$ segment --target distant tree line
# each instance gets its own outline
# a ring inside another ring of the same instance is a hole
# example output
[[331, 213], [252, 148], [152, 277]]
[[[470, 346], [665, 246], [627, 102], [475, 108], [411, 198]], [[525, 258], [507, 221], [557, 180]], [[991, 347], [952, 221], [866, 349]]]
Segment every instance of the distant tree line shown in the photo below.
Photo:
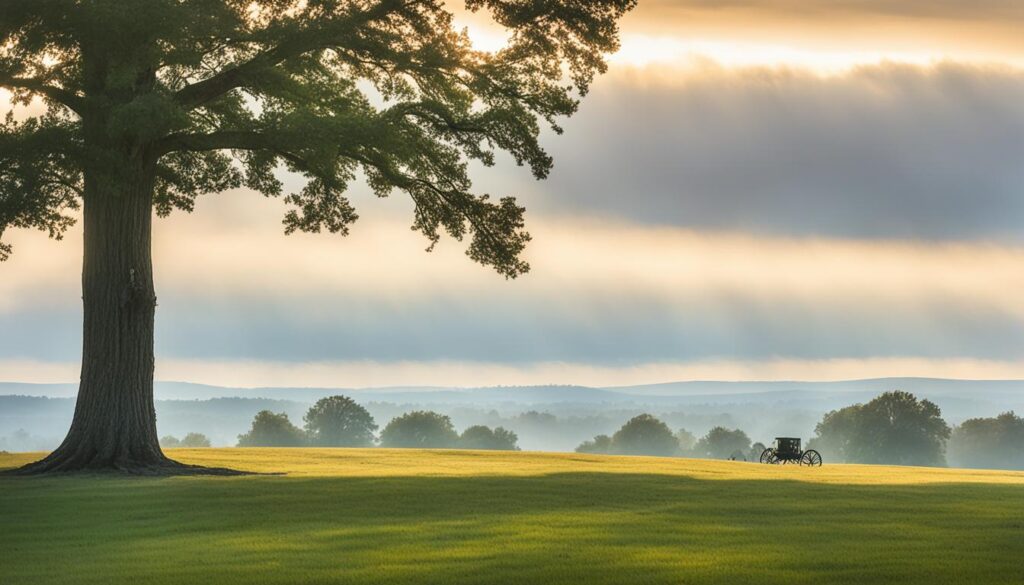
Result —
[[1011, 411], [1001, 414], [994, 418], [976, 418], [967, 420], [952, 430], [949, 444], [948, 455], [950, 464], [959, 467], [970, 467], [1024, 470], [1024, 420]]
[[441, 448], [495, 450], [518, 450], [517, 434], [501, 427], [492, 428], [478, 424], [465, 429], [461, 435], [456, 431], [449, 417], [432, 411], [418, 411], [408, 412], [394, 418], [383, 428], [378, 439], [375, 433], [379, 427], [372, 416], [365, 408], [346, 396], [331, 396], [320, 400], [303, 416], [304, 428], [299, 428], [290, 421], [288, 415], [264, 410], [257, 413], [248, 432], [239, 436], [238, 447], [295, 447], [306, 446], [329, 447], [371, 447], [377, 445], [388, 448]]
[[[901, 465], [942, 466], [948, 463], [958, 467], [1024, 469], [1024, 420], [1011, 411], [992, 418], [971, 418], [953, 429], [942, 419], [939, 407], [930, 401], [919, 399], [909, 392], [893, 391], [884, 393], [865, 404], [856, 404], [827, 413], [816, 426], [815, 435], [805, 446], [820, 451], [827, 461], [836, 462]], [[665, 423], [649, 414], [642, 414], [629, 420], [614, 435], [599, 435], [579, 445], [575, 451], [583, 453], [692, 457], [757, 461], [766, 445], [754, 442], [741, 430], [716, 426], [699, 439], [683, 428], [673, 433]]]
[[[867, 403], [848, 406], [826, 413], [816, 425], [814, 435], [804, 447], [818, 450], [827, 462], [966, 467], [1024, 469], [1024, 419], [1009, 411], [992, 418], [973, 418], [951, 427], [942, 417], [938, 405], [907, 392], [895, 391], [883, 393]], [[332, 396], [320, 400], [305, 412], [302, 428], [295, 426], [286, 414], [263, 410], [256, 415], [248, 432], [239, 436], [239, 447], [344, 447], [441, 448], [499, 450], [518, 450], [518, 435], [502, 426], [471, 425], [458, 434], [449, 416], [435, 412], [419, 410], [396, 415], [380, 430], [371, 413], [347, 396]], [[576, 447], [577, 452], [584, 453], [707, 458], [757, 461], [766, 445], [752, 440], [743, 430], [717, 424], [700, 438], [685, 429], [674, 430], [650, 413], [631, 417], [615, 433], [598, 435]], [[211, 439], [201, 433], [191, 432], [180, 438], [168, 434], [159, 440], [164, 448], [209, 448]], [[526, 424], [530, 432], [556, 424], [554, 414], [532, 411], [518, 415], [514, 420]], [[8, 439], [11, 445], [31, 445], [31, 436], [21, 429]], [[0, 448], [9, 448], [4, 438], [0, 438]]]
[[1013, 412], [1003, 413], [993, 418], [972, 418], [953, 428], [942, 419], [939, 407], [928, 400], [920, 400], [908, 392], [894, 391], [882, 394], [866, 404], [858, 404], [827, 413], [816, 427], [816, 435], [811, 444], [825, 456], [837, 461], [856, 463], [933, 466], [952, 465], [958, 467], [1024, 469], [1024, 421]]
[[162, 448], [207, 448], [211, 447], [211, 441], [207, 436], [201, 433], [194, 432], [190, 432], [180, 439], [172, 435], [167, 435], [160, 438], [159, 443]]
[[[714, 427], [704, 436], [697, 440], [686, 428], [673, 433], [665, 423], [650, 414], [641, 414], [629, 420], [611, 436], [599, 435], [583, 443], [576, 448], [576, 452], [583, 453], [691, 457], [747, 460], [753, 457], [751, 441], [744, 431], [737, 429], [729, 429], [719, 426]], [[760, 455], [760, 449], [755, 455]]]

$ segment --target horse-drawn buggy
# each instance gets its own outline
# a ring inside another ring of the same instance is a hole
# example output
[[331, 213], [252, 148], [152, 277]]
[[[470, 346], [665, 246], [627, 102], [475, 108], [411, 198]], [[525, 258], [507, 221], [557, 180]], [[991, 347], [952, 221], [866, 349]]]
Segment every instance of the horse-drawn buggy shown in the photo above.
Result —
[[801, 447], [801, 438], [777, 437], [772, 446], [765, 449], [760, 456], [760, 462], [768, 464], [788, 464], [793, 463], [810, 466], [822, 466], [822, 458], [820, 454], [814, 449], [803, 451]]

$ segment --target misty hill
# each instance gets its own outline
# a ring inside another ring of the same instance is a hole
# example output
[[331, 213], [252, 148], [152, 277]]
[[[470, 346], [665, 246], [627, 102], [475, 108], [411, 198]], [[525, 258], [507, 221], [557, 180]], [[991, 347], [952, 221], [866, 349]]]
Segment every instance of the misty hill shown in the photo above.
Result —
[[[692, 381], [611, 387], [591, 387], [567, 385], [503, 386], [469, 388], [453, 387], [394, 387], [372, 388], [316, 387], [226, 387], [174, 381], [156, 381], [155, 398], [167, 400], [189, 400], [225, 397], [266, 398], [285, 400], [312, 401], [327, 395], [342, 393], [374, 399], [402, 400], [406, 399], [463, 402], [491, 401], [537, 403], [575, 402], [588, 403], [682, 399], [720, 401], [742, 396], [746, 400], [761, 394], [764, 400], [774, 400], [781, 397], [807, 397], [812, 395], [835, 394], [876, 393], [899, 388], [926, 397], [957, 397], [969, 400], [1019, 400], [1024, 394], [1024, 380], [963, 380], [905, 377], [882, 378], [827, 382], [781, 381]], [[60, 397], [71, 397], [77, 393], [77, 385], [72, 383], [52, 384], [39, 384], [0, 382], [0, 395], [18, 395]]]
[[[347, 394], [368, 408], [381, 428], [392, 418], [410, 410], [431, 409], [450, 415], [458, 430], [476, 424], [507, 427], [518, 433], [523, 449], [567, 451], [594, 435], [612, 433], [628, 418], [645, 411], [656, 415], [675, 429], [684, 428], [698, 435], [717, 425], [743, 429], [755, 440], [766, 441], [777, 435], [811, 436], [822, 415], [830, 410], [869, 400], [885, 390], [902, 389], [938, 403], [947, 421], [954, 425], [967, 418], [993, 415], [1010, 410], [1024, 413], [1024, 381], [971, 381], [918, 378], [887, 378], [836, 382], [686, 382], [607, 388], [568, 386], [490, 387], [478, 388], [404, 387], [368, 389], [336, 388], [233, 388], [178, 382], [157, 382], [155, 386], [158, 432], [180, 436], [193, 431], [206, 433], [216, 445], [234, 445], [237, 435], [246, 431], [255, 413], [264, 409], [285, 413], [300, 427], [305, 410], [319, 398], [334, 394]], [[0, 383], [0, 449], [49, 449], [57, 445], [70, 424], [76, 388], [73, 384], [40, 384]]]

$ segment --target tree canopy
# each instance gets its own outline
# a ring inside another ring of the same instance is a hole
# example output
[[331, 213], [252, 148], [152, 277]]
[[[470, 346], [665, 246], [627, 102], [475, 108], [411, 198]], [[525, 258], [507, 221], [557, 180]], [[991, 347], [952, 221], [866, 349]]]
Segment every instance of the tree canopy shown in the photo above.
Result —
[[[139, 180], [152, 189], [154, 206], [159, 215], [192, 210], [197, 196], [243, 186], [287, 202], [284, 230], [346, 234], [358, 216], [344, 193], [360, 176], [378, 197], [402, 191], [414, 202], [413, 228], [425, 234], [431, 248], [445, 231], [456, 239], [469, 238], [468, 256], [510, 278], [529, 270], [521, 254], [530, 237], [524, 228], [523, 209], [513, 198], [472, 193], [468, 162], [494, 165], [496, 152], [505, 151], [539, 178], [547, 177], [553, 162], [538, 142], [543, 126], [560, 133], [559, 119], [573, 114], [597, 74], [606, 70], [604, 55], [618, 48], [617, 21], [637, 0], [466, 0], [466, 10], [486, 13], [510, 34], [506, 47], [492, 53], [474, 49], [466, 32], [454, 29], [452, 12], [435, 0], [8, 0], [0, 4], [0, 83], [20, 105], [40, 98], [46, 112], [22, 120], [10, 115], [0, 127], [0, 236], [7, 227], [42, 229], [58, 239], [73, 222], [73, 212], [87, 192]], [[279, 169], [302, 175], [305, 186], [286, 194]], [[0, 260], [12, 251], [0, 243]]]
[[940, 408], [929, 400], [920, 400], [909, 392], [893, 391], [882, 394], [865, 404], [857, 404], [827, 413], [815, 428], [816, 437], [812, 441], [812, 447], [842, 462], [906, 465], [944, 465], [946, 440], [950, 437], [950, 428], [942, 418]]
[[268, 410], [263, 410], [255, 415], [250, 431], [238, 437], [238, 447], [296, 447], [303, 446], [306, 442], [306, 437], [302, 430], [293, 425], [286, 413], [274, 413]]
[[666, 424], [650, 414], [641, 414], [627, 421], [611, 438], [611, 451], [618, 454], [637, 455], [650, 455], [669, 456], [676, 455], [678, 450], [678, 440]]
[[465, 449], [492, 450], [519, 450], [517, 445], [518, 437], [514, 432], [501, 427], [493, 429], [483, 425], [476, 425], [466, 428], [459, 438], [458, 447]]
[[742, 452], [745, 458], [751, 447], [751, 441], [745, 432], [739, 429], [728, 429], [717, 425], [696, 443], [694, 450], [699, 456], [720, 459], [727, 459], [737, 452]]
[[456, 432], [449, 417], [432, 411], [417, 411], [404, 414], [391, 420], [381, 433], [380, 441], [382, 447], [401, 448], [452, 448], [457, 446], [459, 436]]
[[693, 433], [684, 428], [680, 428], [675, 435], [678, 445], [679, 453], [684, 456], [692, 455], [697, 442], [697, 439]]
[[314, 445], [334, 447], [368, 447], [373, 445], [375, 439], [374, 434], [378, 427], [370, 413], [363, 407], [347, 396], [333, 396], [319, 399], [304, 416], [305, 427], [310, 443]]
[[196, 432], [190, 432], [180, 441], [179, 446], [185, 448], [207, 448], [211, 447], [211, 441], [206, 435]]
[[176, 437], [172, 435], [165, 435], [159, 439], [160, 445], [163, 448], [172, 448], [179, 447], [182, 441]]
[[607, 454], [611, 452], [612, 444], [612, 440], [610, 436], [602, 434], [594, 437], [594, 439], [585, 441], [576, 447], [575, 451], [579, 453], [600, 454]]
[[948, 446], [948, 457], [950, 465], [962, 467], [1005, 469], [1024, 469], [1024, 419], [1010, 411], [991, 418], [978, 418], [968, 419], [952, 430]]

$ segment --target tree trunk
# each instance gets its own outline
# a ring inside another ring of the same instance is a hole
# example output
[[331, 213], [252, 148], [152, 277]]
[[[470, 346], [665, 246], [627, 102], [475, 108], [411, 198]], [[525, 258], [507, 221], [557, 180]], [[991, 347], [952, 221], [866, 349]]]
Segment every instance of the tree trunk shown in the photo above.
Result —
[[26, 474], [71, 471], [117, 471], [146, 474], [224, 472], [179, 464], [167, 458], [159, 447], [153, 394], [155, 294], [154, 290], [151, 251], [153, 167], [140, 160], [128, 160], [116, 179], [87, 177], [83, 206], [84, 250], [82, 281], [84, 313], [84, 328], [81, 379], [72, 425], [63, 443], [49, 456], [18, 471]]
[[155, 296], [152, 276], [151, 245], [152, 184], [141, 167], [124, 174], [124, 183], [113, 188], [102, 188], [96, 179], [88, 180], [83, 204], [84, 252], [82, 279], [84, 322], [81, 378], [74, 417], [69, 433], [59, 448], [43, 460], [28, 468], [35, 471], [96, 470], [140, 470], [163, 467], [169, 462], [159, 447], [153, 397]]

